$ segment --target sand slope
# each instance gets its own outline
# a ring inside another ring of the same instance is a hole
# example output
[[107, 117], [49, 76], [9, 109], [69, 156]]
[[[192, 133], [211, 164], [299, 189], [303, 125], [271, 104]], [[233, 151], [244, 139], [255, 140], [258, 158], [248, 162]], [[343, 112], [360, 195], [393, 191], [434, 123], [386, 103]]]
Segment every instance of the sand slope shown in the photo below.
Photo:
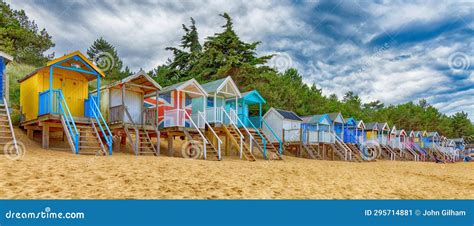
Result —
[[27, 147], [26, 155], [20, 160], [13, 161], [0, 154], [0, 198], [30, 199], [34, 198], [47, 199], [95, 198], [102, 199], [122, 198], [129, 199], [245, 199], [375, 199], [383, 198], [394, 199], [445, 199], [449, 198], [460, 199], [474, 199], [474, 165], [469, 163], [445, 164], [383, 161], [368, 163], [354, 163], [312, 160], [290, 157], [285, 157], [285, 161], [266, 161], [248, 162], [231, 157], [220, 162], [166, 157], [136, 156], [125, 153], [118, 153], [108, 157], [101, 157], [74, 155], [67, 151], [58, 151], [44, 150], [36, 143], [27, 139], [22, 131], [17, 130], [18, 137]]

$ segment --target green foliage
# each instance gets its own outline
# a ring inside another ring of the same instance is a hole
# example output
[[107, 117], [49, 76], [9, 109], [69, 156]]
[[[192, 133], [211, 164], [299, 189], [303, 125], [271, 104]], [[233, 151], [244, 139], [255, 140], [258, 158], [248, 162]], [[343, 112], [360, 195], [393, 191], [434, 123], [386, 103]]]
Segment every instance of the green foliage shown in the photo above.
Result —
[[45, 51], [54, 46], [50, 36], [45, 29], [39, 30], [35, 22], [29, 20], [29, 19], [23, 10], [14, 10], [2, 0], [0, 0], [0, 50], [10, 54], [14, 57], [17, 62], [38, 66], [44, 65], [48, 59], [53, 57], [53, 55], [48, 56], [44, 56]]
[[468, 117], [468, 114], [463, 111], [462, 112], [458, 112], [454, 114], [451, 118], [450, 123], [451, 123], [451, 127], [453, 130], [452, 132], [455, 137], [460, 137], [465, 136], [470, 134], [474, 134], [474, 130], [473, 126], [468, 126], [470, 125], [470, 121]]
[[155, 75], [158, 82], [163, 81], [164, 86], [192, 78], [195, 78], [199, 81], [215, 80], [229, 75], [236, 76], [242, 75], [243, 71], [264, 72], [255, 67], [264, 65], [271, 56], [267, 56], [257, 57], [256, 49], [260, 42], [247, 43], [240, 40], [233, 28], [233, 23], [231, 17], [226, 13], [220, 15], [227, 22], [222, 26], [224, 31], [213, 35], [207, 38], [202, 46], [199, 42], [199, 38], [198, 33], [194, 19], [191, 18], [191, 26], [182, 25], [185, 34], [184, 34], [178, 47], [168, 47], [165, 49], [173, 52], [173, 58], [164, 66], [158, 67], [149, 74]]
[[107, 77], [103, 80], [119, 80], [132, 74], [128, 67], [125, 68], [125, 71], [122, 71], [123, 63], [119, 57], [117, 52], [114, 46], [105, 40], [105, 39], [101, 37], [95, 41], [87, 51], [88, 58], [92, 61], [102, 70], [106, 73]]
[[[442, 114], [434, 107], [429, 105], [426, 100], [421, 100], [417, 105], [411, 102], [386, 107], [383, 103], [377, 100], [367, 103], [362, 103], [360, 97], [351, 91], [347, 92], [340, 101], [334, 93], [328, 96], [322, 95], [322, 91], [314, 84], [310, 86], [304, 83], [302, 77], [296, 69], [289, 69], [282, 74], [264, 65], [272, 56], [257, 57], [256, 49], [260, 42], [246, 43], [240, 40], [233, 29], [233, 23], [231, 17], [225, 13], [220, 15], [226, 22], [222, 32], [206, 38], [202, 48], [199, 42], [197, 28], [195, 22], [191, 17], [191, 26], [183, 25], [184, 35], [179, 46], [165, 48], [173, 52], [173, 58], [169, 60], [167, 64], [159, 66], [148, 73], [156, 79], [156, 81], [165, 86], [189, 79], [194, 78], [201, 82], [207, 82], [230, 75], [243, 91], [257, 89], [266, 99], [268, 104], [263, 109], [268, 110], [270, 106], [294, 111], [300, 115], [308, 115], [335, 112], [340, 112], [346, 117], [352, 117], [369, 122], [387, 122], [391, 125], [397, 125], [397, 128], [436, 131], [451, 137], [459, 137], [465, 135], [474, 134], [474, 126], [469, 120], [466, 113], [458, 113], [451, 117]], [[256, 108], [249, 109], [256, 113]]]
[[22, 78], [26, 75], [34, 71], [36, 67], [30, 65], [13, 62], [7, 65], [5, 73], [9, 78], [9, 89], [10, 95], [9, 106], [13, 109], [12, 118], [12, 123], [17, 124], [20, 118], [19, 111], [20, 86], [17, 81]]

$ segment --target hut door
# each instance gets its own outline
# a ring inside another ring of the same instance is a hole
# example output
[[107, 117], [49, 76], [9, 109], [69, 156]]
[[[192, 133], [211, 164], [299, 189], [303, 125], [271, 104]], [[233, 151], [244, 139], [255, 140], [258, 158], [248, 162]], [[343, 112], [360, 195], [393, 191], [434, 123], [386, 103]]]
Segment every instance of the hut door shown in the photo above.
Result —
[[68, 107], [70, 111], [73, 116], [83, 116], [84, 111], [82, 82], [78, 80], [70, 78], [69, 76], [65, 76], [63, 81], [61, 85], [61, 88], [63, 92], [64, 97], [67, 103]]
[[[126, 105], [134, 123], [137, 124], [141, 124], [141, 114], [143, 103], [142, 96], [141, 98], [141, 93], [126, 90], [125, 95], [125, 105]], [[125, 116], [125, 122], [130, 122], [129, 118]]]

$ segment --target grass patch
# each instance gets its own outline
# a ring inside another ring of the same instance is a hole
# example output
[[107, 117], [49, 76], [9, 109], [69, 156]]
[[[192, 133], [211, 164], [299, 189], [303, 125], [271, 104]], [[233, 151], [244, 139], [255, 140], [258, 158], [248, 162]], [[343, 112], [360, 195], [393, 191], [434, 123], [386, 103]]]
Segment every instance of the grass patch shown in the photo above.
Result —
[[12, 118], [12, 123], [16, 125], [19, 123], [20, 117], [19, 103], [20, 97], [20, 85], [17, 81], [22, 78], [36, 69], [36, 67], [29, 65], [12, 62], [6, 66], [6, 75], [9, 76], [9, 90], [10, 96], [9, 105], [13, 111], [11, 116]]

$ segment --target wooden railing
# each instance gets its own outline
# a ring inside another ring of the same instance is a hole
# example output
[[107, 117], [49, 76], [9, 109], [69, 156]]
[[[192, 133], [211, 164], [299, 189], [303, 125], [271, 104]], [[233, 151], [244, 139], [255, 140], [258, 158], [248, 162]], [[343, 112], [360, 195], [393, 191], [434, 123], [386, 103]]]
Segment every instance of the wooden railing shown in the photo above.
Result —
[[156, 118], [157, 120], [157, 109], [155, 108], [146, 108], [143, 110], [142, 117], [142, 124], [145, 125], [151, 125], [155, 126], [157, 123]]
[[112, 122], [123, 122], [124, 120], [124, 106], [122, 105], [117, 105], [119, 106], [110, 107], [109, 112], [109, 121]]

